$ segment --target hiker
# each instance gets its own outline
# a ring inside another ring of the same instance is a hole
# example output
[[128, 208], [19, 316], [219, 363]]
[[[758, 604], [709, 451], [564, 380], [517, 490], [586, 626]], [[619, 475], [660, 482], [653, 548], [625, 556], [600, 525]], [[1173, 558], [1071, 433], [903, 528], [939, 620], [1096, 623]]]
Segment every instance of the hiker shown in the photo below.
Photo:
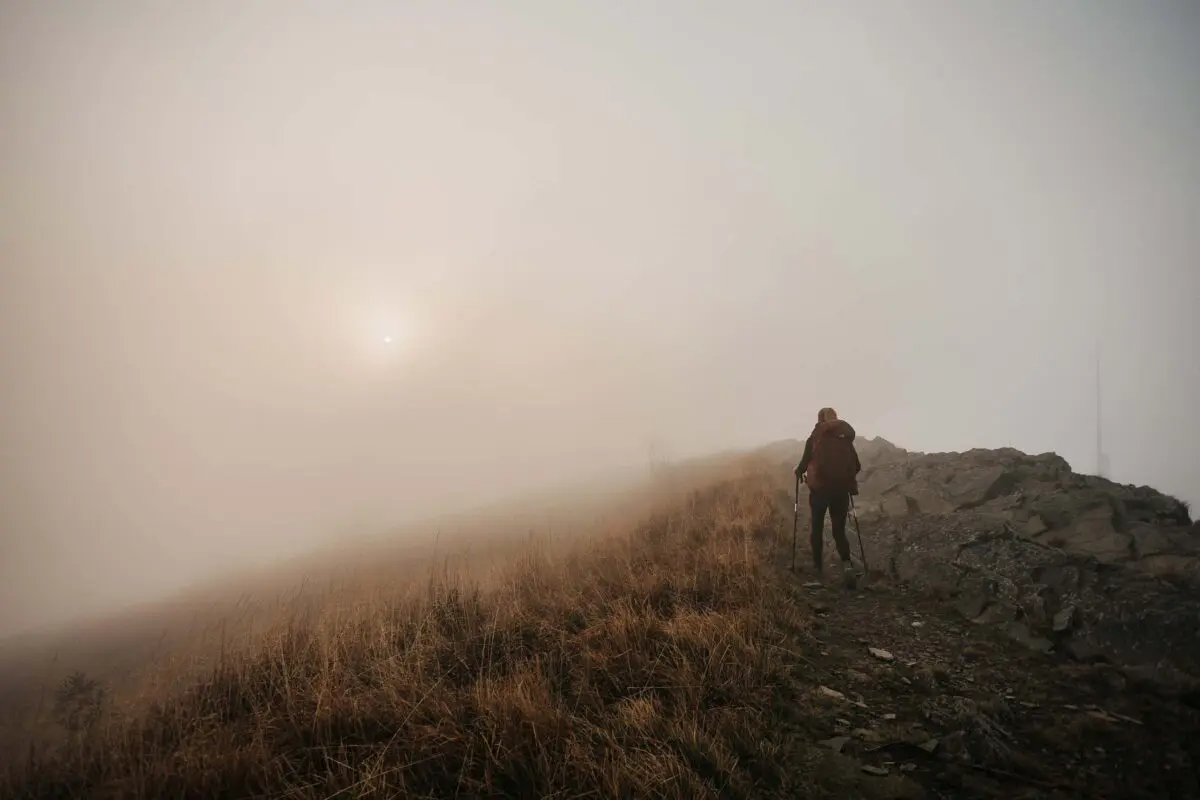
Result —
[[819, 578], [823, 568], [824, 521], [827, 511], [830, 516], [833, 538], [843, 566], [843, 576], [848, 586], [854, 583], [855, 575], [851, 560], [850, 545], [846, 535], [846, 522], [852, 495], [858, 493], [857, 475], [862, 469], [854, 444], [855, 431], [848, 422], [838, 419], [835, 409], [826, 407], [819, 411], [816, 425], [806, 442], [802, 458], [795, 470], [795, 476], [809, 486], [809, 502], [812, 516], [811, 539], [814, 566]]

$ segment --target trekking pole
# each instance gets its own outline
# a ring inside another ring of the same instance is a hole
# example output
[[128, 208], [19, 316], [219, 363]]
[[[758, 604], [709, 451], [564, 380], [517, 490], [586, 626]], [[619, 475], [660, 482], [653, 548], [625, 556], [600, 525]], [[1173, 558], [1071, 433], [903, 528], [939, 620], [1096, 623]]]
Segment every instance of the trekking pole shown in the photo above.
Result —
[[796, 475], [794, 508], [793, 529], [793, 545], [791, 570], [795, 572], [795, 566], [797, 542], [798, 516], [799, 491], [800, 485], [800, 476]]
[[869, 571], [867, 559], [856, 512], [854, 506], [853, 493], [850, 496], [850, 509], [860, 547], [860, 553], [863, 563], [863, 573], [865, 577]]

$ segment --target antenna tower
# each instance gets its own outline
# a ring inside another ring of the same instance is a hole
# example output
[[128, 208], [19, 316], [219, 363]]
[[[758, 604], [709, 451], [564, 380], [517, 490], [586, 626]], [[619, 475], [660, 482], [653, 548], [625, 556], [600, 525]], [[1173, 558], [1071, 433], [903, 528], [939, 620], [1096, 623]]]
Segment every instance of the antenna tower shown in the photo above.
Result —
[[1096, 430], [1096, 474], [1101, 477], [1108, 478], [1108, 460], [1103, 448], [1102, 427], [1102, 408], [1100, 358], [1100, 348], [1098, 343], [1096, 349], [1096, 412], [1095, 416]]

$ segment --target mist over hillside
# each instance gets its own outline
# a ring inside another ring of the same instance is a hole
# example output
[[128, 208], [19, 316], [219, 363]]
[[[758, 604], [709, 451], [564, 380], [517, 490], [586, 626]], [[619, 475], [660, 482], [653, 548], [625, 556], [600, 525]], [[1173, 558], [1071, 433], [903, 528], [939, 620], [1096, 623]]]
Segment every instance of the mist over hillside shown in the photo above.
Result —
[[1059, 454], [1085, 473], [1106, 458], [1111, 478], [1200, 502], [1200, 465], [1194, 451], [1200, 370], [1186, 343], [1200, 341], [1195, 308], [1200, 196], [1197, 11], [1192, 4], [978, 4], [764, 3], [752, 8], [671, 0], [652, 16], [634, 2], [429, 7], [364, 0], [344, 6], [185, 4], [166, 11], [128, 0], [66, 11], [36, 0], [7, 0], [0, 16], [0, 526], [0, 635], [120, 608], [234, 571], [261, 568], [336, 543], [545, 487], [644, 470], [652, 450], [670, 461], [808, 433], [817, 409], [831, 404], [862, 430], [929, 452], [1006, 447]]
[[[863, 583], [849, 589], [788, 567], [796, 441], [667, 466], [603, 503], [604, 521], [568, 534], [508, 528], [499, 513], [481, 551], [474, 533], [420, 552], [408, 530], [386, 546], [333, 552], [81, 627], [0, 658], [1, 786], [14, 797], [60, 796], [89, 788], [146, 798], [182, 788], [199, 796], [243, 796], [263, 790], [315, 798], [351, 790], [372, 795], [407, 792], [494, 797], [582, 790], [671, 796], [956, 797], [1037, 788], [1113, 797], [1187, 796], [1197, 790], [1196, 753], [1186, 745], [1200, 732], [1200, 616], [1200, 534], [1183, 505], [1164, 495], [1072, 473], [1058, 456], [996, 449], [926, 455], [868, 438], [854, 528]], [[598, 511], [585, 500], [574, 508], [577, 521]], [[520, 508], [522, 525], [537, 515], [527, 499]], [[553, 508], [566, 520], [571, 505], [560, 497]], [[1122, 536], [1129, 553], [1123, 559], [1111, 545]], [[342, 757], [310, 760], [314, 748]], [[390, 753], [399, 766], [377, 768]]]
[[[623, 796], [720, 797], [1197, 796], [1196, 769], [1200, 539], [1192, 509], [1200, 500], [1200, 314], [1200, 4], [1009, 1], [1001, 4], [674, 0], [498, 4], [353, 2], [55, 3], [3, 0], [0, 12], [0, 711], [0, 752], [17, 755], [0, 794], [143, 796]], [[791, 474], [822, 408], [854, 427], [862, 463], [851, 559], [838, 539], [843, 588], [823, 579], [820, 536], [807, 542], [809, 490]]]

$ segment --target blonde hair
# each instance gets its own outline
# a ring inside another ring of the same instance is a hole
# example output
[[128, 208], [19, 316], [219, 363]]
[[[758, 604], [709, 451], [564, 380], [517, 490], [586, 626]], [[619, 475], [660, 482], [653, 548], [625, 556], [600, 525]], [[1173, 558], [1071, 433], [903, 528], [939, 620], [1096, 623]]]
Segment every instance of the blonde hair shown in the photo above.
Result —
[[817, 419], [818, 423], [832, 421], [838, 419], [837, 413], [832, 407], [826, 407], [819, 410]]

